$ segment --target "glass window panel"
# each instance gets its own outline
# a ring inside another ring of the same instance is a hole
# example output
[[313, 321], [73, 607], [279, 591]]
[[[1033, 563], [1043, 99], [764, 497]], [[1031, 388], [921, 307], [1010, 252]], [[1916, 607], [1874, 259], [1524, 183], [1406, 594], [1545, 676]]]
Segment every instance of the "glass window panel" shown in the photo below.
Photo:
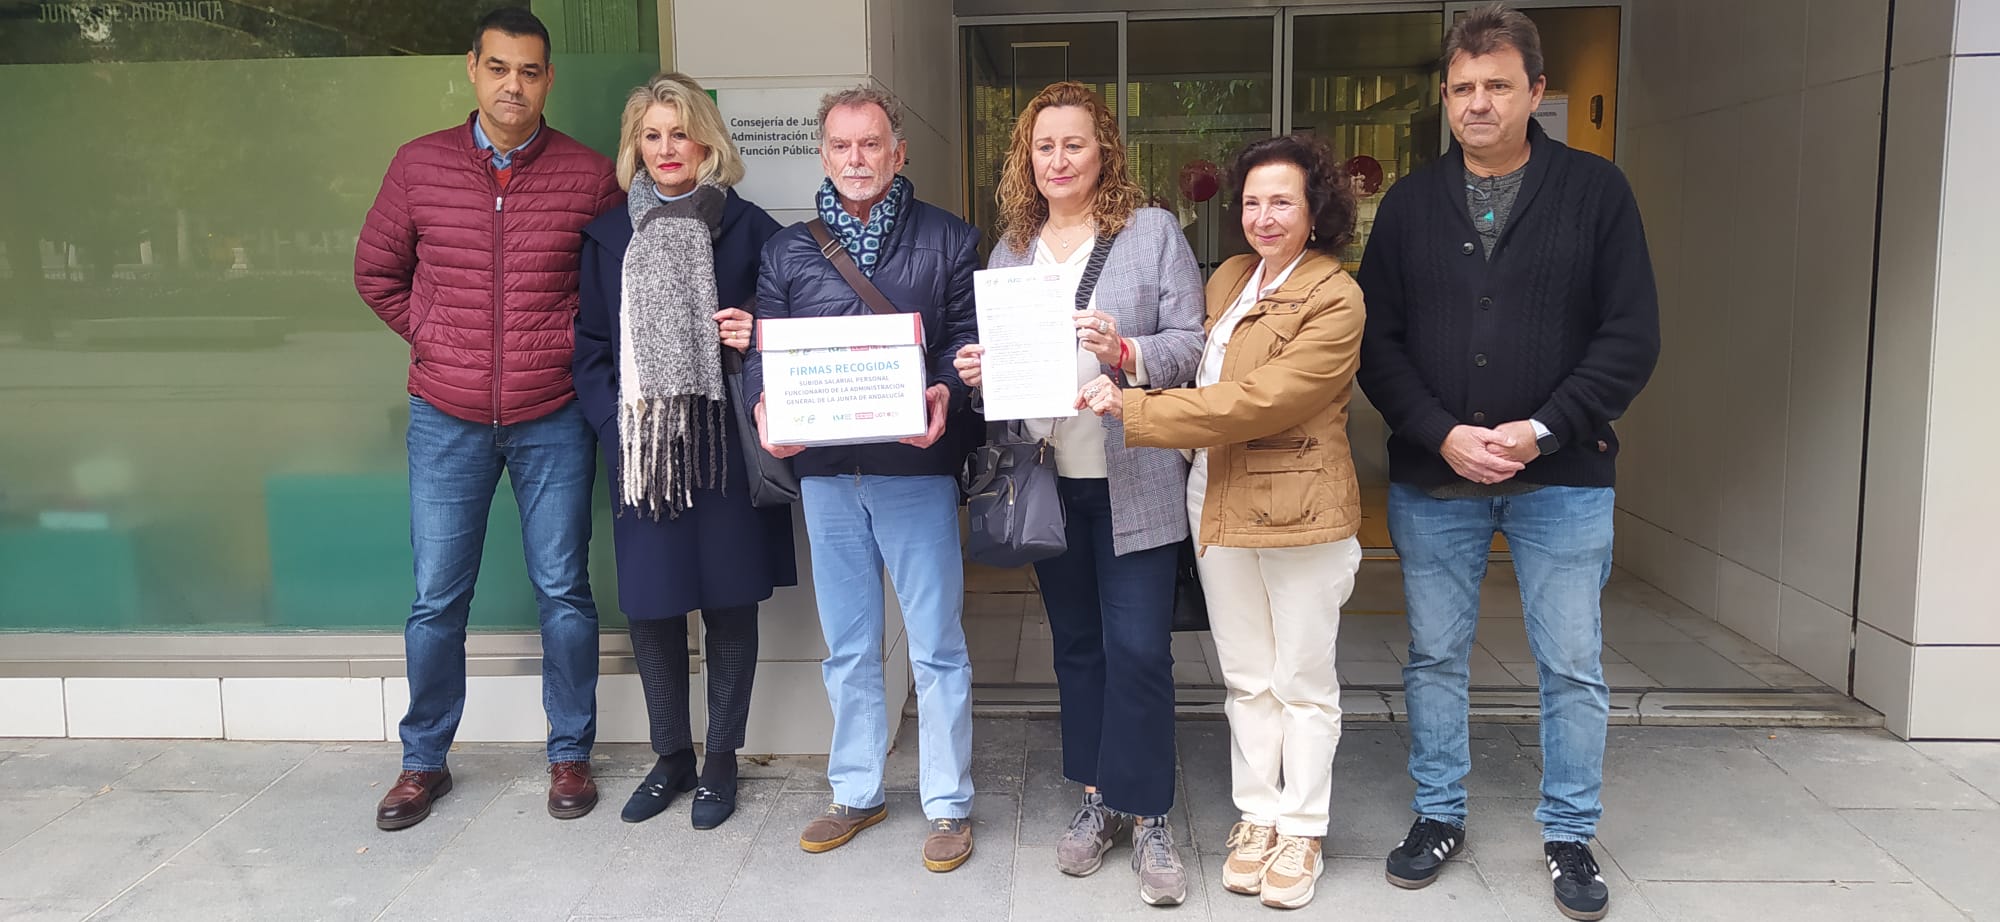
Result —
[[1233, 255], [1249, 252], [1236, 207], [1226, 188], [1229, 162], [1245, 144], [1274, 135], [1273, 16], [1133, 21], [1129, 23], [1127, 146], [1135, 180], [1152, 196], [1153, 203], [1178, 215], [1205, 273]]
[[973, 26], [963, 29], [967, 125], [966, 152], [969, 216], [982, 232], [982, 247], [990, 253], [997, 219], [997, 189], [1018, 115], [1035, 95], [1051, 83], [1074, 79], [1097, 90], [1115, 111], [1118, 58], [1118, 26], [1108, 22]]
[[[0, 467], [0, 630], [168, 630], [401, 629], [412, 595], [404, 441], [407, 348], [361, 303], [351, 284], [355, 237], [395, 148], [418, 135], [460, 123], [475, 106], [462, 65], [468, 27], [488, 5], [325, 2], [277, 5], [338, 33], [347, 44], [240, 34], [211, 21], [117, 19], [104, 42], [75, 22], [34, 23], [45, 4], [0, 3], [0, 80], [0, 120], [34, 129], [15, 133], [0, 187]], [[566, 0], [533, 5], [550, 27], [561, 74], [546, 111], [551, 124], [611, 154], [624, 93], [659, 68], [651, 0]], [[473, 619], [475, 628], [532, 628], [537, 622], [535, 599], [524, 573], [516, 506], [503, 480], [492, 514]], [[593, 566], [605, 623], [618, 625], [607, 503], [601, 484]], [[126, 10], [206, 5], [130, 3]]]

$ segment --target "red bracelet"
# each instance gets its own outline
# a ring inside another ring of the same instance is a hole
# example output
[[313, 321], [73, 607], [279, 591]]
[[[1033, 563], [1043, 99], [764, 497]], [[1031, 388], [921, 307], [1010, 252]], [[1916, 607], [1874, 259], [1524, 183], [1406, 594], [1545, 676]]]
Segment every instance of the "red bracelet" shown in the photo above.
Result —
[[1128, 342], [1125, 338], [1121, 337], [1120, 342], [1120, 350], [1118, 363], [1118, 367], [1122, 370], [1126, 369], [1126, 365], [1128, 358], [1130, 352]]

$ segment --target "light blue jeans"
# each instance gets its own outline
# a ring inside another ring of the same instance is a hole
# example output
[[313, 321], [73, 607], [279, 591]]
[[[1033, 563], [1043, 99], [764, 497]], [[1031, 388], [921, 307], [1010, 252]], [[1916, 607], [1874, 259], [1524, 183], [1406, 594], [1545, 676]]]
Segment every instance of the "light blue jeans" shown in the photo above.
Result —
[[963, 584], [956, 483], [946, 476], [843, 475], [802, 477], [801, 493], [811, 550], [811, 568], [821, 626], [829, 652], [822, 671], [835, 722], [827, 771], [835, 803], [867, 810], [884, 802], [884, 764], [890, 742], [883, 667], [884, 594], [881, 576], [885, 563], [900, 603], [918, 700], [920, 788], [925, 815], [931, 819], [969, 817], [974, 792], [971, 771], [971, 667], [962, 624]]
[[1469, 738], [1469, 660], [1492, 537], [1496, 531], [1506, 537], [1521, 589], [1526, 631], [1539, 674], [1543, 768], [1542, 798], [1535, 815], [1548, 841], [1588, 841], [1601, 815], [1602, 768], [1610, 700], [1602, 671], [1601, 594], [1612, 565], [1614, 491], [1610, 488], [1547, 487], [1521, 496], [1440, 500], [1406, 484], [1392, 484], [1389, 500], [1390, 533], [1402, 564], [1411, 638], [1404, 675], [1412, 739], [1408, 768], [1417, 788], [1412, 808], [1420, 817], [1465, 826], [1468, 799], [1462, 781], [1471, 769]]

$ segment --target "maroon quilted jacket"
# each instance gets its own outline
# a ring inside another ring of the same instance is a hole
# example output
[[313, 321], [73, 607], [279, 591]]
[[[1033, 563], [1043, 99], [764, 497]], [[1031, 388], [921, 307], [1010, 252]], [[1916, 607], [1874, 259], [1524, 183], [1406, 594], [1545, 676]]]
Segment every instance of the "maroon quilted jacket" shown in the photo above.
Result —
[[397, 151], [357, 240], [354, 281], [363, 300], [412, 347], [408, 391], [455, 417], [479, 423], [512, 424], [545, 416], [574, 398], [570, 372], [578, 295], [581, 231], [586, 223], [624, 200], [609, 159], [545, 124], [532, 142], [513, 157], [504, 190], [490, 163], [491, 153], [474, 144], [471, 118], [464, 125], [416, 138]]

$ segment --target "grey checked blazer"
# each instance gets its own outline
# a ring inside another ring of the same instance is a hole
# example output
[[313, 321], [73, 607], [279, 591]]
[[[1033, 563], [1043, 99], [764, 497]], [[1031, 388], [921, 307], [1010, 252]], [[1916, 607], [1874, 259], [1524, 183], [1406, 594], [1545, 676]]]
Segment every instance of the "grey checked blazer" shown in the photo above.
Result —
[[[1095, 290], [1096, 307], [1115, 318], [1118, 332], [1138, 344], [1150, 388], [1178, 387], [1192, 382], [1204, 351], [1206, 307], [1201, 273], [1177, 220], [1161, 208], [1140, 208], [1114, 240]], [[1186, 494], [1187, 462], [1179, 450], [1125, 447], [1122, 423], [1107, 417], [1103, 421], [1115, 553], [1120, 555], [1180, 541], [1189, 535]], [[1002, 240], [991, 253], [988, 268], [1010, 268], [1032, 263], [1033, 243], [1024, 251], [1011, 250]]]

